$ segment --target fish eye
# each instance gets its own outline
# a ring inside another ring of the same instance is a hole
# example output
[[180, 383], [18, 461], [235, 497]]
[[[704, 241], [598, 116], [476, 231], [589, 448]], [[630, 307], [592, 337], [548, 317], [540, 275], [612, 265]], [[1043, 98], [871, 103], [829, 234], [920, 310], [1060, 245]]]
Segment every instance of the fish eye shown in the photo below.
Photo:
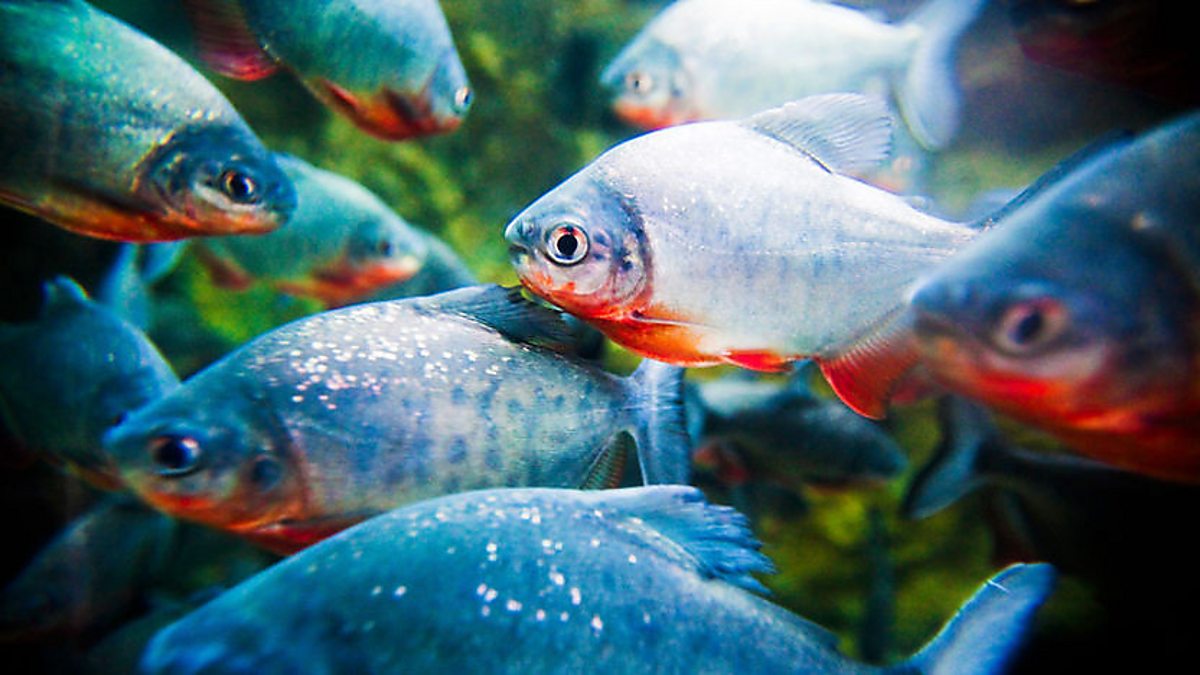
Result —
[[230, 169], [223, 172], [219, 178], [219, 186], [221, 191], [230, 199], [236, 203], [243, 204], [252, 204], [258, 202], [260, 198], [257, 182], [253, 178], [235, 170]]
[[588, 253], [589, 241], [585, 232], [580, 228], [571, 224], [560, 224], [551, 231], [547, 239], [549, 256], [556, 262], [563, 265], [575, 265], [584, 259]]
[[993, 341], [1001, 350], [1014, 355], [1026, 354], [1048, 343], [1060, 335], [1067, 326], [1067, 315], [1059, 303], [1045, 299], [1017, 303], [1006, 309], [994, 330]]
[[388, 240], [381, 240], [377, 246], [377, 253], [382, 257], [390, 257], [393, 255], [395, 248], [392, 242]]
[[455, 91], [454, 98], [454, 105], [457, 111], [465, 111], [471, 104], [473, 100], [473, 90], [468, 86], [463, 86]]
[[276, 486], [282, 477], [283, 469], [279, 461], [273, 457], [261, 456], [256, 458], [250, 470], [249, 479], [259, 490], [266, 491]]
[[654, 80], [650, 75], [641, 71], [634, 71], [627, 74], [625, 78], [625, 85], [628, 90], [638, 94], [645, 94], [650, 92], [654, 86]]
[[159, 474], [165, 476], [181, 476], [192, 472], [199, 468], [202, 455], [200, 444], [195, 438], [183, 436], [163, 436], [155, 439], [151, 442], [150, 451], [152, 459], [159, 468]]

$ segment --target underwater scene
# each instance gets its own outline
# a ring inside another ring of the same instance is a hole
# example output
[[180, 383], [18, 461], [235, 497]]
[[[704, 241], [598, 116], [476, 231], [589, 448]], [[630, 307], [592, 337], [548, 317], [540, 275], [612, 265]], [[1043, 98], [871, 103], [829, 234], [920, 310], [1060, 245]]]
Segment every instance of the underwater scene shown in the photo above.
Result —
[[10, 520], [0, 567], [0, 664], [6, 673], [829, 672], [1045, 673], [1096, 669], [1181, 670], [1191, 661], [1200, 558], [1181, 537], [1200, 500], [1200, 61], [1179, 5], [1159, 0], [505, 0], [0, 0], [0, 215], [12, 237], [0, 279], [0, 497]]

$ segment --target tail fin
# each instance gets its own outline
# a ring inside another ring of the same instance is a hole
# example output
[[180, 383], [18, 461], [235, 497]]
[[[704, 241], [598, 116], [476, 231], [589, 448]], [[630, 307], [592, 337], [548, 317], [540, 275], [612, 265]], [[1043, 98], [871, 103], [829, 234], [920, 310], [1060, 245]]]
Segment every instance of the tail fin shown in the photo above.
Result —
[[957, 41], [982, 10], [987, 0], [931, 0], [905, 23], [918, 26], [923, 34], [914, 57], [897, 92], [898, 103], [908, 126], [919, 143], [928, 149], [936, 150], [948, 144], [957, 130], [961, 104], [954, 64], [955, 49]]
[[690, 445], [687, 429], [683, 384], [684, 368], [645, 358], [628, 381], [635, 418], [633, 433], [638, 447], [638, 456], [644, 483], [649, 484], [688, 484], [690, 464]]
[[903, 500], [902, 511], [906, 517], [918, 519], [930, 516], [953, 503], [976, 488], [980, 484], [979, 461], [994, 433], [994, 428], [987, 413], [976, 405], [954, 396], [947, 396], [939, 401], [938, 416], [943, 432], [943, 438], [931, 460], [921, 469], [913, 480]]
[[965, 675], [1002, 672], [1005, 665], [1021, 646], [1029, 631], [1034, 612], [1044, 603], [1052, 591], [1056, 575], [1053, 567], [1045, 563], [1012, 565], [987, 581], [925, 647], [898, 669], [903, 672], [919, 672], [931, 675], [946, 673]]

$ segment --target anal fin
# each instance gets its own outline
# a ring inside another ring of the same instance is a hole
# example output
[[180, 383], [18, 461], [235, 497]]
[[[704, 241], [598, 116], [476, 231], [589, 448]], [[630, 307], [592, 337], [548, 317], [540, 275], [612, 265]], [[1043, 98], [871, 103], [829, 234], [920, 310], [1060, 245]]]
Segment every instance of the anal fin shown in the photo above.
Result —
[[777, 373], [789, 372], [792, 368], [792, 363], [795, 359], [788, 358], [769, 351], [733, 351], [722, 354], [722, 360], [730, 364], [758, 372]]
[[831, 356], [815, 358], [822, 373], [836, 395], [848, 406], [859, 414], [876, 419], [884, 418], [892, 393], [900, 379], [917, 364], [918, 354], [908, 322], [892, 320], [885, 324], [882, 329], [872, 332], [846, 349]]

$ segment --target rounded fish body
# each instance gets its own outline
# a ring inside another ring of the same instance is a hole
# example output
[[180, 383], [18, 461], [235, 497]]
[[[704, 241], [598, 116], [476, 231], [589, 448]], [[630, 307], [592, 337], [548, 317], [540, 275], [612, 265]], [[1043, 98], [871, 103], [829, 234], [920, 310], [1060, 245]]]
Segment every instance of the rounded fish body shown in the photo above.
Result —
[[[623, 433], [640, 439], [637, 392], [627, 381], [543, 348], [510, 339], [475, 319], [435, 304], [444, 296], [358, 305], [304, 319], [266, 334], [188, 381], [179, 393], [139, 412], [108, 435], [107, 442], [132, 487], [153, 504], [177, 515], [239, 532], [278, 548], [297, 548], [370, 515], [409, 501], [461, 490], [493, 486], [605, 486], [619, 480], [625, 449]], [[490, 287], [483, 295], [506, 302], [506, 290]], [[476, 287], [458, 293], [475, 299]]]
[[428, 237], [414, 228], [359, 183], [311, 165], [293, 156], [276, 155], [277, 160], [297, 189], [297, 209], [287, 224], [272, 233], [255, 237], [236, 236], [207, 238], [195, 244], [202, 249], [201, 258], [213, 271], [219, 282], [239, 287], [257, 279], [291, 294], [316, 298], [333, 307], [350, 303], [389, 285], [407, 281], [421, 270], [429, 250]]
[[168, 240], [200, 235], [267, 232], [285, 222], [296, 202], [290, 183], [251, 130], [219, 92], [176, 55], [139, 32], [78, 0], [55, 2], [8, 1], [0, 9], [0, 113], [6, 122], [0, 132], [0, 201], [84, 235], [128, 241]]
[[819, 137], [806, 134], [795, 144], [770, 127], [780, 118], [803, 125], [804, 110], [816, 109], [821, 116], [841, 109], [850, 117], [862, 112], [862, 98], [818, 97], [798, 102], [743, 122], [707, 122], [669, 128], [638, 137], [613, 148], [519, 214], [506, 230], [518, 276], [532, 292], [592, 323], [622, 345], [650, 357], [692, 367], [728, 363], [769, 370], [805, 356], [831, 361], [885, 326], [899, 311], [906, 288], [922, 273], [967, 243], [975, 232], [915, 210], [897, 196], [835, 172], [822, 160]]
[[[761, 589], [749, 574], [771, 570], [739, 513], [704, 503], [698, 490], [682, 486], [656, 486], [592, 493], [568, 490], [514, 489], [464, 493], [417, 504], [385, 514], [278, 564], [159, 633], [146, 649], [141, 665], [146, 673], [353, 672], [506, 672], [731, 673], [874, 672], [879, 669], [849, 660], [837, 651], [835, 635], [734, 585]], [[986, 612], [992, 632], [961, 632], [949, 639], [963, 647], [949, 661], [958, 672], [982, 673], [999, 667], [1046, 591], [1047, 569], [1030, 566], [997, 578], [1004, 593], [987, 591], [954, 620], [973, 624], [995, 600], [1005, 605]], [[904, 667], [923, 670], [937, 664], [915, 663]]]

